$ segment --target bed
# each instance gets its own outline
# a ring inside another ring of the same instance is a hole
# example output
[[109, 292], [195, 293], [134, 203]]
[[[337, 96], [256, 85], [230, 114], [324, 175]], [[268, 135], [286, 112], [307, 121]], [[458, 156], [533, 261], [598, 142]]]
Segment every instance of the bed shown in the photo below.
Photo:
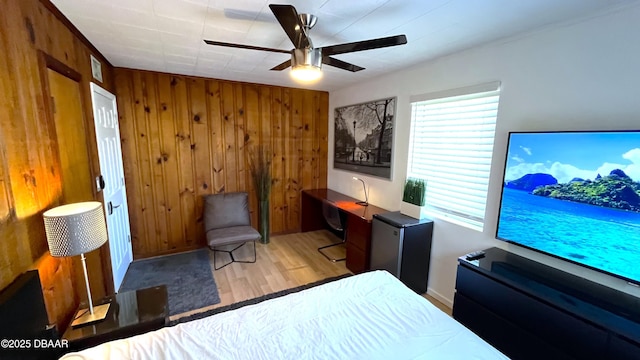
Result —
[[466, 359], [508, 359], [504, 355], [385, 271], [374, 271], [346, 278], [274, 299], [133, 337], [110, 342], [75, 353], [64, 355], [64, 360], [85, 359]]

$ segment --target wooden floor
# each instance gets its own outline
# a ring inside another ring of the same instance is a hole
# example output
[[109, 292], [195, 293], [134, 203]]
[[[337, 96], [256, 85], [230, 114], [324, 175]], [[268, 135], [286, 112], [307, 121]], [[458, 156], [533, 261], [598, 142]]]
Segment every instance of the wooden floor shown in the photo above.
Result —
[[[214, 252], [210, 252], [210, 257], [213, 273], [219, 292], [221, 302], [206, 308], [172, 316], [172, 320], [195, 313], [200, 312], [306, 284], [327, 278], [351, 273], [346, 267], [344, 261], [336, 262], [331, 262], [318, 252], [317, 248], [324, 245], [340, 242], [340, 239], [328, 230], [317, 231], [276, 236], [272, 236], [268, 245], [258, 243], [256, 248], [257, 258], [256, 263], [233, 263], [219, 270], [213, 270]], [[247, 244], [233, 253], [237, 260], [251, 260], [253, 256], [252, 244]], [[344, 246], [337, 246], [328, 249], [327, 254], [335, 258], [345, 257]], [[217, 266], [225, 265], [229, 258], [226, 253], [215, 252], [215, 261]], [[447, 313], [451, 315], [451, 310], [441, 303], [425, 294], [426, 298]]]

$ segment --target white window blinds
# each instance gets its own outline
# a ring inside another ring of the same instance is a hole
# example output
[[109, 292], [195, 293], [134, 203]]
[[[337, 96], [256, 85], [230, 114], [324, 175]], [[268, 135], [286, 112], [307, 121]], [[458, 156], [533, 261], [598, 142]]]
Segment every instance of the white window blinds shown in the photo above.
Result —
[[496, 82], [473, 87], [426, 95], [411, 98], [412, 104], [412, 123], [409, 166], [408, 176], [426, 179], [426, 201], [433, 213], [454, 219], [481, 231], [483, 227], [499, 99], [500, 84]]

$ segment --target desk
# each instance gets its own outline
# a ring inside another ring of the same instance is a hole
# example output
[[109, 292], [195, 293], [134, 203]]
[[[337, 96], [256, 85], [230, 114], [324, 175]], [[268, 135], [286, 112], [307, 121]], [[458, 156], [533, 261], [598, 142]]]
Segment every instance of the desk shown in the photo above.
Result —
[[329, 189], [313, 189], [311, 190], [303, 190], [301, 196], [301, 231], [304, 232], [318, 230], [326, 228], [323, 216], [321, 203], [324, 201], [336, 206], [339, 210], [346, 214], [347, 221], [346, 228], [346, 267], [354, 273], [358, 273], [363, 272], [369, 269], [370, 259], [371, 236], [372, 222], [373, 215], [388, 212], [388, 211], [373, 205], [364, 206], [354, 203], [359, 200]]

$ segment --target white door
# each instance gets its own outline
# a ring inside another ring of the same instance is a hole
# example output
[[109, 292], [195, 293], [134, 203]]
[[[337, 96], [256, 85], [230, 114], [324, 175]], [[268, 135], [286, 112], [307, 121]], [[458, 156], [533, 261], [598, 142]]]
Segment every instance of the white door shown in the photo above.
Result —
[[114, 289], [118, 291], [129, 265], [133, 260], [131, 241], [131, 236], [122, 158], [116, 99], [114, 95], [91, 82], [91, 92], [101, 174], [103, 178], [102, 182], [104, 207], [106, 215], [112, 269], [114, 285]]

